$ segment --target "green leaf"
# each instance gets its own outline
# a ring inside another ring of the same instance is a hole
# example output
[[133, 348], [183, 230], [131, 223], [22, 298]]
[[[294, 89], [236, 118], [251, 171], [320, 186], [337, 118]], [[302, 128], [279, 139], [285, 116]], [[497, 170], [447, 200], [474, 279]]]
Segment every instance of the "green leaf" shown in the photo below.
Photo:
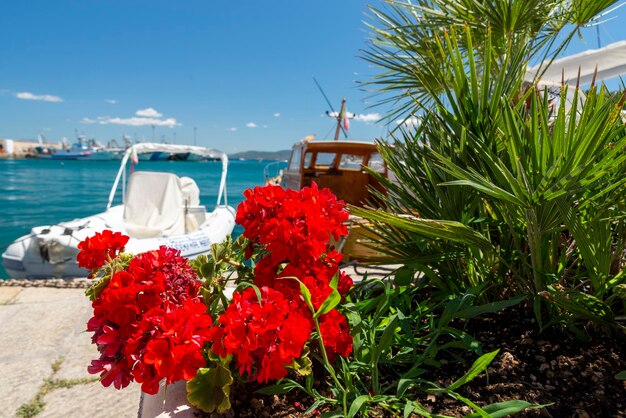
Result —
[[415, 269], [406, 266], [402, 266], [395, 272], [394, 281], [394, 285], [399, 286], [409, 286], [412, 281], [414, 277], [415, 273]]
[[376, 345], [373, 349], [374, 358], [377, 360], [384, 351], [388, 349], [393, 341], [393, 338], [396, 333], [396, 325], [398, 321], [398, 316], [395, 314], [390, 317], [383, 333], [380, 339]]
[[90, 301], [94, 301], [99, 295], [107, 286], [110, 280], [110, 275], [106, 275], [102, 277], [96, 282], [88, 287], [85, 293], [88, 297]]
[[299, 283], [300, 291], [305, 301], [309, 307], [311, 311], [311, 312], [315, 314], [315, 310], [312, 303], [311, 294], [309, 290], [305, 284], [300, 281], [300, 280], [296, 279]]
[[615, 378], [619, 380], [626, 380], [626, 370], [620, 372], [615, 375]]
[[239, 289], [245, 289], [250, 287], [253, 288], [257, 297], [257, 299], [260, 305], [262, 300], [262, 295], [260, 289], [255, 285], [251, 283], [246, 282], [242, 282], [235, 288], [235, 292], [239, 291]]
[[333, 289], [330, 295], [323, 301], [318, 310], [314, 315], [314, 318], [318, 318], [321, 315], [323, 315], [329, 312], [338, 305], [341, 301], [341, 296], [337, 290]]
[[614, 294], [618, 297], [626, 300], [626, 284], [620, 284], [616, 286], [613, 289]]
[[213, 259], [210, 259], [205, 263], [200, 266], [200, 270], [201, 276], [205, 278], [209, 278], [213, 277], [215, 270], [215, 263]]
[[446, 388], [451, 391], [452, 391], [472, 380], [482, 372], [484, 371], [497, 355], [499, 352], [499, 350], [495, 350], [480, 357], [476, 360], [466, 374]]
[[[483, 410], [488, 413], [491, 418], [499, 418], [515, 414], [528, 408], [539, 409], [549, 405], [549, 404], [544, 405], [532, 404], [526, 401], [520, 400], [510, 400], [508, 401], [496, 403], [483, 407]], [[473, 414], [466, 415], [465, 418], [476, 418], [482, 416], [478, 413], [471, 413]]]
[[317, 399], [314, 403], [310, 405], [308, 409], [304, 412], [305, 415], [312, 414], [314, 410], [318, 408], [320, 406], [326, 403], [326, 400], [322, 399]]
[[359, 412], [365, 403], [371, 400], [371, 396], [367, 395], [360, 395], [353, 401], [348, 412], [348, 418], [351, 418], [356, 416]]
[[589, 320], [611, 326], [614, 322], [614, 314], [610, 307], [605, 303], [599, 299], [591, 295], [572, 289], [565, 289], [552, 287], [548, 287], [548, 290], [539, 293], [542, 297], [570, 313]]
[[296, 277], [292, 276], [287, 276], [278, 278], [282, 280], [287, 279], [296, 280], [299, 284], [301, 294], [307, 305], [311, 311], [311, 313], [315, 315], [316, 312], [312, 303], [311, 293], [310, 292], [306, 285]]
[[307, 344], [303, 349], [299, 358], [294, 359], [293, 363], [287, 367], [295, 371], [298, 375], [303, 376], [308, 376], [312, 374], [312, 361], [310, 357], [310, 349]]
[[400, 398], [403, 397], [406, 392], [411, 386], [415, 384], [415, 380], [413, 379], [399, 379], [396, 392], [396, 396]]
[[498, 312], [508, 307], [513, 306], [521, 302], [526, 299], [526, 295], [521, 295], [508, 300], [490, 303], [477, 306], [473, 306], [457, 311], [455, 315], [456, 318], [463, 318], [468, 319], [476, 317], [486, 313], [491, 313]]
[[195, 406], [205, 412], [209, 413], [216, 412], [220, 414], [224, 413], [232, 407], [229, 399], [231, 386], [233, 382], [233, 378], [229, 369], [220, 364], [216, 366], [209, 368], [203, 368], [199, 369], [195, 377], [186, 383], [187, 393], [187, 397], [190, 404]]
[[451, 391], [450, 395], [456, 399], [459, 400], [467, 405], [471, 408], [476, 411], [477, 416], [485, 418], [491, 418], [491, 416], [483, 409], [477, 405], [469, 399], [457, 393]]
[[460, 243], [477, 247], [484, 251], [489, 252], [493, 251], [493, 247], [490, 241], [478, 232], [467, 226], [459, 222], [455, 221], [438, 219], [426, 219], [413, 216], [401, 216], [376, 210], [365, 209], [356, 207], [351, 209], [353, 214], [372, 220], [382, 222], [392, 226], [403, 230], [417, 233], [425, 237], [433, 239], [442, 239]]
[[330, 283], [329, 285], [332, 289], [336, 290], [338, 287], [339, 276], [339, 272], [337, 272], [332, 278]]
[[305, 389], [301, 385], [291, 380], [287, 380], [280, 383], [264, 387], [255, 391], [255, 392], [263, 395], [275, 395], [287, 393], [294, 389]]
[[212, 245], [211, 250], [211, 254], [213, 259], [217, 261], [221, 259], [225, 253], [227, 248], [227, 244], [225, 243], [216, 243]]
[[425, 409], [422, 405], [415, 401], [410, 401], [405, 404], [403, 415], [404, 418], [409, 418], [413, 412], [428, 418], [432, 417], [429, 411]]

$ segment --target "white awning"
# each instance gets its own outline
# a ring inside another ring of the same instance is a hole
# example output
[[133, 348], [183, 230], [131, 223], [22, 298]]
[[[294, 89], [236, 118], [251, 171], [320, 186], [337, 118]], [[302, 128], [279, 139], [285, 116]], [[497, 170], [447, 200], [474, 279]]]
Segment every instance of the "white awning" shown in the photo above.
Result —
[[[613, 43], [599, 49], [592, 49], [570, 56], [555, 60], [552, 63], [543, 74], [539, 84], [550, 85], [560, 85], [562, 80], [567, 84], [573, 86], [577, 85], [578, 73], [580, 67], [580, 86], [591, 84], [597, 66], [597, 72], [596, 81], [604, 81], [621, 75], [626, 74], [626, 41], [621, 41]], [[525, 81], [532, 81], [540, 69], [540, 64], [528, 69], [525, 76]]]

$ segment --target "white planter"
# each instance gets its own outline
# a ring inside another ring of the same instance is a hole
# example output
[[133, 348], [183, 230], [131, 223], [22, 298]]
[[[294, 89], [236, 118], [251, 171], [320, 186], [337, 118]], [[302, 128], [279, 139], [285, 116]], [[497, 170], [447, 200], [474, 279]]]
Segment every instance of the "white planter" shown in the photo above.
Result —
[[164, 379], [160, 384], [159, 392], [155, 395], [150, 395], [142, 392], [139, 405], [138, 418], [166, 418], [170, 417], [183, 418], [194, 418], [197, 409], [189, 405], [187, 401], [186, 381], [179, 381], [173, 384], [167, 385], [167, 391]]

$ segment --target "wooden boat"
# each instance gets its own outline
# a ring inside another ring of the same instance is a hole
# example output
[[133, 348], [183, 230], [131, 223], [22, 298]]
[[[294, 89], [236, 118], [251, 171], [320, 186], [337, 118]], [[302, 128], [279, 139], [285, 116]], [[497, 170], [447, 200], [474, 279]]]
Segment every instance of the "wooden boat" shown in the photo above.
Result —
[[[375, 199], [371, 192], [373, 190], [384, 192], [383, 187], [364, 167], [388, 177], [387, 167], [374, 142], [339, 140], [339, 134], [346, 117], [344, 98], [341, 109], [337, 114], [337, 127], [334, 140], [314, 141], [314, 135], [310, 135], [293, 146], [287, 167], [283, 169], [280, 182], [283, 187], [297, 190], [309, 186], [314, 182], [321, 188], [328, 188], [340, 199], [353, 206], [376, 205]], [[365, 245], [369, 235], [365, 227], [366, 221], [352, 214], [348, 222], [349, 234], [345, 240], [336, 243], [336, 247], [344, 253], [344, 261], [355, 260], [363, 260], [377, 254]]]

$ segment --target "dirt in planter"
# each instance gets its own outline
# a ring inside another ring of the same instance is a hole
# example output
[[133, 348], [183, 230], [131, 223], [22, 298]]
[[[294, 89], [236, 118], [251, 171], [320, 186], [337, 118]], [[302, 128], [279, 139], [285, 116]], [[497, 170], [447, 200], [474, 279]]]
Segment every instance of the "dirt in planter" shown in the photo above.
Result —
[[[554, 417], [599, 418], [626, 417], [626, 382], [613, 378], [617, 373], [626, 369], [626, 342], [597, 330], [587, 330], [592, 338], [589, 343], [581, 342], [553, 327], [540, 334], [529, 310], [522, 307], [516, 307], [497, 314], [475, 319], [466, 324], [466, 331], [480, 341], [485, 353], [500, 348], [500, 353], [488, 368], [488, 373], [481, 375], [457, 391], [480, 406], [513, 399], [519, 399], [538, 404], [553, 404], [542, 409], [534, 410], [529, 409], [517, 415], [521, 417]], [[235, 417], [274, 418], [315, 416], [324, 410], [312, 415], [302, 414], [314, 400], [302, 392], [293, 391], [285, 395], [264, 396], [253, 392], [263, 386], [246, 385], [236, 388], [232, 399], [233, 411], [226, 416]], [[459, 417], [472, 412], [470, 408], [448, 396], [420, 393], [416, 400], [433, 413]], [[444, 362], [441, 368], [423, 377], [445, 387], [456, 380], [469, 368], [476, 356], [468, 356], [464, 367], [453, 361]], [[381, 410], [368, 415], [374, 417], [392, 417]]]
[[[533, 317], [529, 316], [527, 308], [519, 307], [496, 315], [480, 318], [469, 323], [467, 330], [481, 342], [484, 352], [500, 349], [499, 354], [488, 369], [488, 375], [483, 374], [459, 390], [462, 395], [482, 405], [513, 399], [520, 399], [539, 404], [554, 404], [538, 410], [528, 410], [516, 416], [541, 417], [626, 417], [626, 382], [615, 379], [615, 375], [626, 368], [626, 341], [594, 329], [587, 330], [591, 338], [591, 342], [583, 342], [559, 331], [555, 326], [539, 334]], [[437, 378], [444, 386], [457, 378], [458, 364], [453, 367], [439, 369]], [[437, 401], [430, 405], [438, 412], [455, 416], [467, 411], [443, 405]]]

